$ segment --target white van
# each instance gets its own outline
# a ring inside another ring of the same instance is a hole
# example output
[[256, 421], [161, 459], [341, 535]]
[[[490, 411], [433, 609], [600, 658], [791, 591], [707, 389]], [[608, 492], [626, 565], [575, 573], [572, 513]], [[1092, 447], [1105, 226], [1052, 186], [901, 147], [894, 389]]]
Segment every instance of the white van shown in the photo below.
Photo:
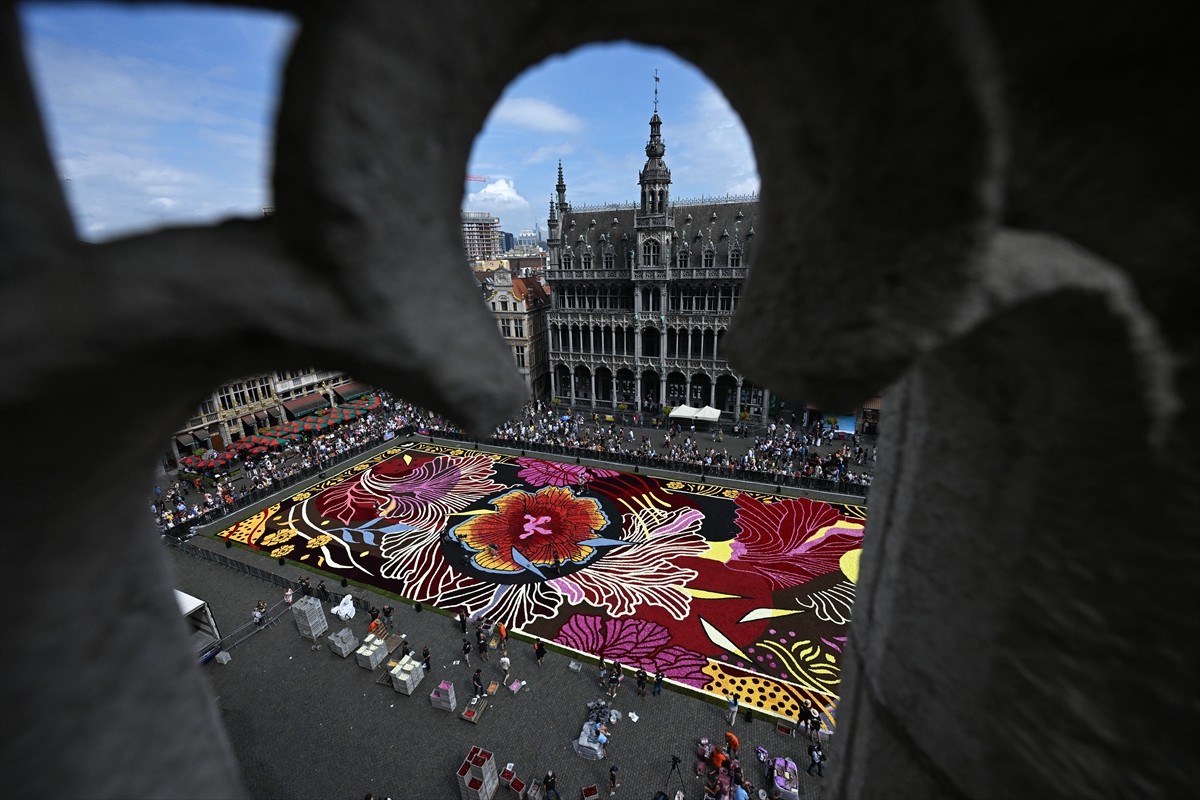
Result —
[[205, 663], [213, 658], [220, 650], [220, 634], [208, 604], [204, 601], [175, 589], [175, 596], [181, 612], [188, 624], [192, 649], [200, 663]]

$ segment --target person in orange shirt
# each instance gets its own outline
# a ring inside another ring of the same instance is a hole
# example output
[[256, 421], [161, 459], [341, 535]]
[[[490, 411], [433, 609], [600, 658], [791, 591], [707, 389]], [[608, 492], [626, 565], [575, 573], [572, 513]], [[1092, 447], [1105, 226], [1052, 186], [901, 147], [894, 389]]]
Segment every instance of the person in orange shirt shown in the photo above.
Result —
[[712, 767], [719, 772], [725, 765], [728, 761], [728, 757], [721, 746], [715, 748], [710, 760]]
[[725, 739], [728, 752], [731, 758], [737, 758], [740, 744], [738, 737], [731, 731], [725, 733]]

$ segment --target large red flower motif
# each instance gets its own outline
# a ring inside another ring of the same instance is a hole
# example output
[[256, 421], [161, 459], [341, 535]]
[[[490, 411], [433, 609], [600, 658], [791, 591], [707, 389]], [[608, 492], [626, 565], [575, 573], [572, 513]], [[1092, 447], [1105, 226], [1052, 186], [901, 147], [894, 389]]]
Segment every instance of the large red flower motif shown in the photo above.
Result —
[[800, 585], [818, 576], [827, 574], [839, 568], [839, 560], [844, 553], [861, 546], [862, 527], [829, 528], [822, 536], [821, 531], [837, 523], [841, 516], [832, 506], [804, 498], [790, 499], [767, 504], [742, 493], [734, 500], [737, 507], [735, 522], [740, 531], [731, 545], [732, 555], [728, 563], [729, 568], [762, 576], [776, 589]]
[[533, 494], [522, 491], [513, 491], [491, 500], [497, 511], [479, 514], [455, 527], [451, 534], [475, 552], [474, 560], [483, 569], [510, 573], [525, 570], [529, 565], [542, 566], [554, 563], [556, 558], [564, 562], [582, 563], [595, 552], [589, 541], [600, 543], [599, 531], [608, 525], [608, 520], [596, 499], [576, 497], [568, 488], [546, 487]]

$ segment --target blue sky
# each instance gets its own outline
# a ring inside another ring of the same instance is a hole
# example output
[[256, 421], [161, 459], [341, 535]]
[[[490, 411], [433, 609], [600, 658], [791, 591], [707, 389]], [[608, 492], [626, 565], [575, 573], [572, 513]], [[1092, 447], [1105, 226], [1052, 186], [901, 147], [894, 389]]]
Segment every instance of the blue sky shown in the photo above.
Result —
[[[208, 222], [231, 216], [257, 216], [270, 198], [270, 141], [282, 63], [295, 28], [286, 15], [200, 7], [130, 7], [83, 3], [33, 3], [20, 6], [27, 52], [58, 168], [82, 238], [97, 241], [170, 223]], [[495, 213], [509, 232], [544, 224], [559, 159], [563, 161], [569, 199], [575, 204], [634, 201], [654, 97], [654, 71], [659, 73], [659, 106], [675, 198], [757, 192], [759, 181], [750, 145], [741, 123], [719, 92], [698, 70], [665, 51], [627, 44], [592, 46], [551, 58], [516, 78], [493, 108], [472, 151], [468, 173], [489, 178], [487, 182], [464, 181], [463, 209]]]

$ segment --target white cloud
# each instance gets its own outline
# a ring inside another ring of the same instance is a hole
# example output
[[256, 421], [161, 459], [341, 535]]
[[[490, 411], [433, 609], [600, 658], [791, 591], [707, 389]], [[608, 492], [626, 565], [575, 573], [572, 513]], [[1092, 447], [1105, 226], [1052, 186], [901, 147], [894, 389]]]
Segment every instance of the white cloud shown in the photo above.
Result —
[[150, 201], [151, 206], [167, 211], [177, 205], [177, 201], [167, 197], [158, 197]]
[[583, 122], [579, 117], [549, 102], [532, 98], [505, 98], [493, 109], [489, 123], [502, 124], [542, 133], [576, 133], [582, 131], [584, 127]]
[[667, 163], [671, 166], [677, 195], [683, 199], [700, 195], [747, 194], [759, 192], [760, 180], [750, 140], [740, 119], [719, 90], [712, 88], [702, 93], [690, 107], [696, 111], [678, 125], [670, 125], [670, 131], [664, 130], [664, 138], [668, 139]]
[[534, 151], [522, 158], [522, 163], [526, 165], [534, 165], [543, 163], [568, 156], [576, 149], [572, 146], [566, 145], [545, 145], [535, 149]]
[[505, 179], [500, 179], [486, 185], [477, 192], [469, 193], [468, 205], [477, 210], [491, 210], [495, 208], [510, 210], [528, 209], [530, 205], [528, 201], [518, 193], [513, 182]]
[[517, 191], [513, 181], [506, 179], [497, 179], [475, 192], [468, 194], [463, 204], [463, 210], [488, 212], [495, 215], [501, 219], [501, 229], [510, 231], [529, 226], [528, 222], [520, 222], [516, 220], [527, 220], [531, 209], [530, 203]]

